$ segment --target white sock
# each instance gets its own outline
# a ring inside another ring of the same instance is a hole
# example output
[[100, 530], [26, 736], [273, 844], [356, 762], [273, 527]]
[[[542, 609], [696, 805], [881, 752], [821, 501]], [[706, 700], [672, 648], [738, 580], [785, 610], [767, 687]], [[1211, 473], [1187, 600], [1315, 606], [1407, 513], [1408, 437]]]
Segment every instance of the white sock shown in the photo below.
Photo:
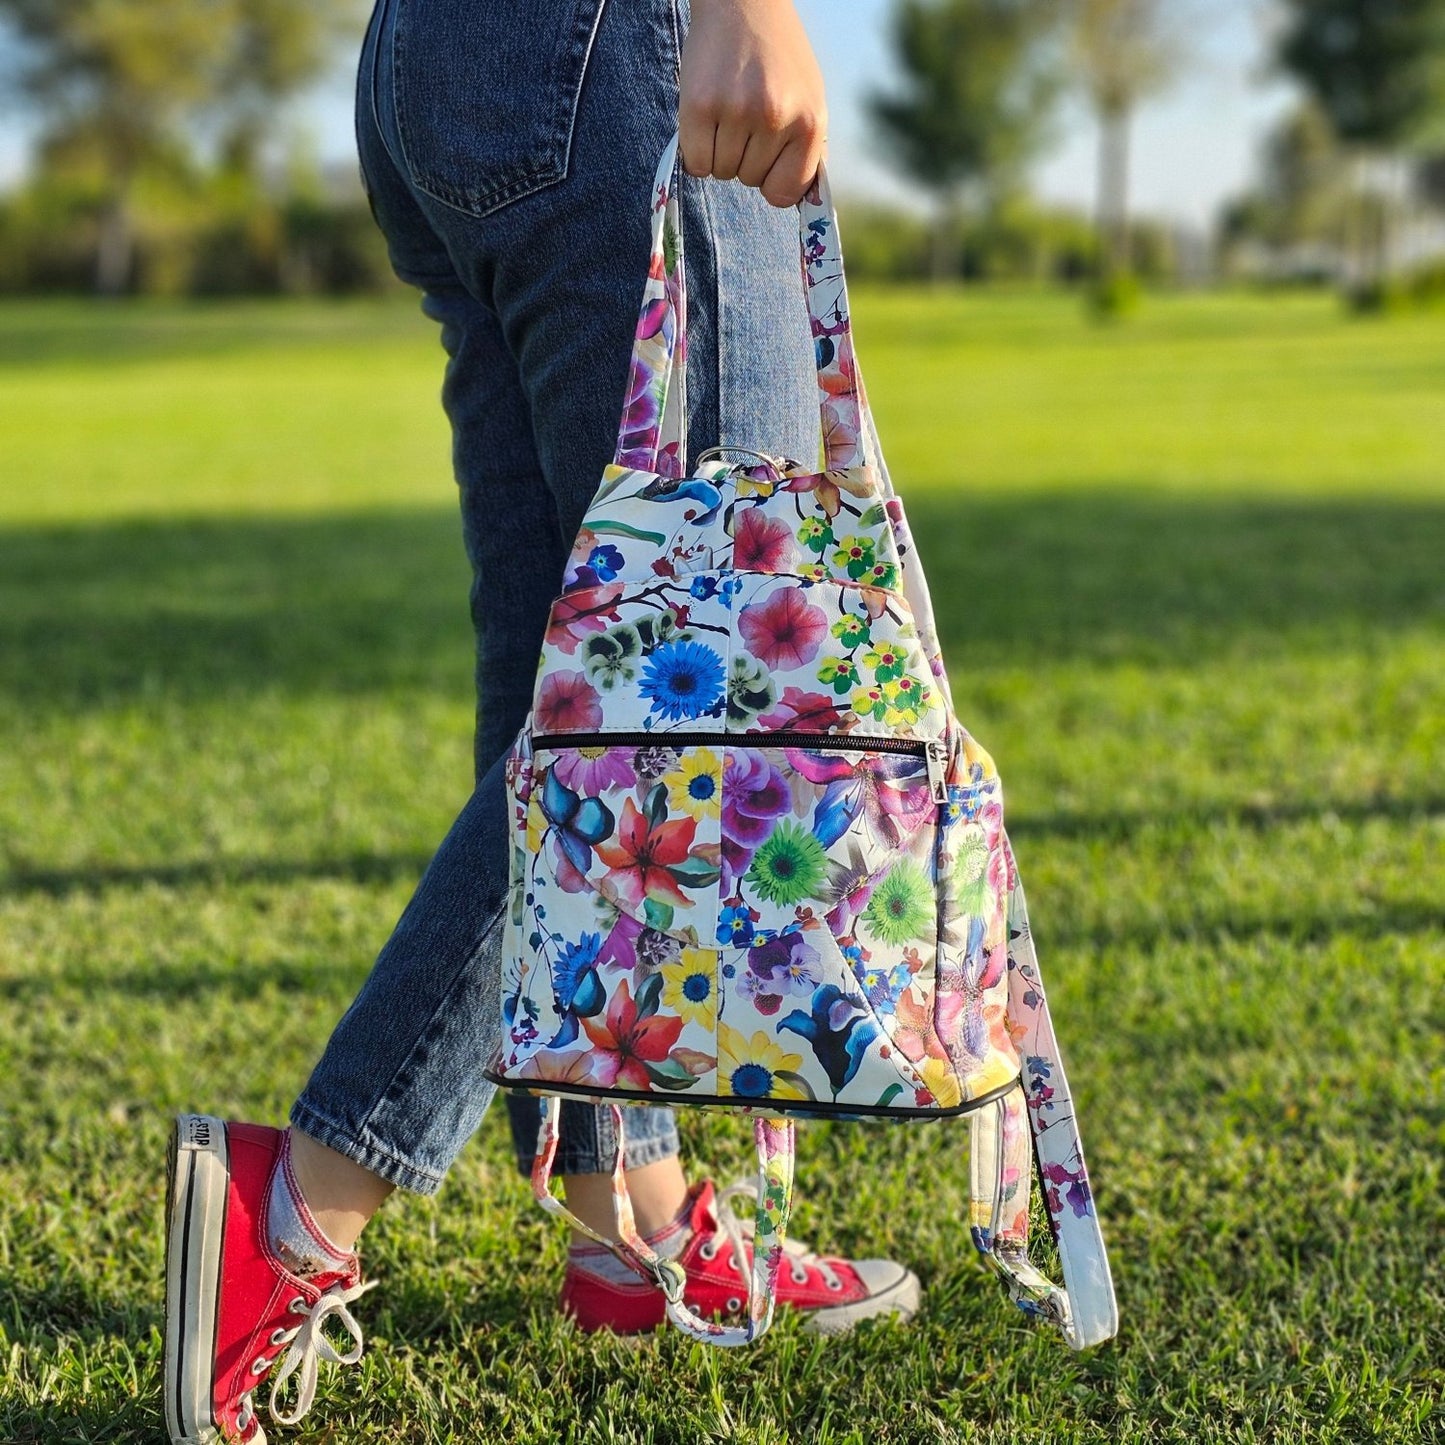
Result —
[[285, 1133], [278, 1163], [273, 1175], [267, 1209], [267, 1232], [270, 1248], [283, 1267], [300, 1278], [309, 1279], [322, 1274], [346, 1272], [354, 1256], [335, 1245], [319, 1227], [306, 1204], [295, 1177], [291, 1159], [290, 1130]]
[[[584, 1243], [574, 1240], [569, 1247], [568, 1260], [569, 1267], [613, 1284], [638, 1284], [638, 1274], [603, 1245], [590, 1242]], [[643, 1237], [656, 1253], [665, 1258], [674, 1258], [682, 1252], [690, 1238], [689, 1219], [694, 1202], [690, 1194], [676, 1217], [657, 1231]]]

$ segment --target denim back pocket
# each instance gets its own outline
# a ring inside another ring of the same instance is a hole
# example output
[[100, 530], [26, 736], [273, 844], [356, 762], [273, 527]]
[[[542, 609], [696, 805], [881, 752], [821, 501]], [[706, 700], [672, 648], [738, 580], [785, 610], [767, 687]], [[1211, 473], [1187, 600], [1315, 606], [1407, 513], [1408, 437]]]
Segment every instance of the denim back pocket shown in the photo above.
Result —
[[392, 62], [396, 115], [404, 162], [412, 183], [421, 191], [457, 209], [482, 216], [565, 177], [578, 98], [604, 0], [393, 0]]

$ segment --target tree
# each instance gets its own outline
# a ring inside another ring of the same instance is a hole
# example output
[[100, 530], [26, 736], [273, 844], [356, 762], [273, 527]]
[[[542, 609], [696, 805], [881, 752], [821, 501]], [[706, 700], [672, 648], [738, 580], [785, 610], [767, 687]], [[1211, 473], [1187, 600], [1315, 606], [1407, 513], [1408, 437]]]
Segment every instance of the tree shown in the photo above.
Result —
[[1342, 162], [1338, 141], [1324, 113], [1315, 101], [1307, 100], [1288, 113], [1267, 138], [1263, 149], [1263, 192], [1277, 215], [1277, 240], [1285, 246], [1337, 235], [1343, 189]]
[[1039, 146], [1059, 86], [1055, 60], [1046, 43], [1052, 7], [1046, 0], [898, 0], [891, 21], [891, 38], [903, 75], [897, 92], [870, 94], [867, 103], [888, 151], [911, 178], [936, 196], [939, 210], [935, 234], [933, 271], [937, 278], [957, 269], [956, 240], [961, 211], [970, 202], [985, 204], [1007, 193]]
[[[1353, 151], [1360, 203], [1366, 205], [1370, 171], [1397, 170], [1401, 157], [1422, 152], [1445, 135], [1445, 0], [1284, 0], [1285, 22], [1275, 53], [1279, 66], [1302, 84], [1324, 112], [1339, 140]], [[1401, 198], [1376, 195], [1378, 224], [1357, 226], [1357, 232], [1372, 234], [1362, 248], [1367, 290], [1376, 285], [1390, 266], [1391, 218]]]
[[96, 260], [96, 287], [105, 294], [124, 290], [132, 277], [134, 245], [133, 194], [137, 179], [147, 162], [176, 153], [189, 127], [208, 125], [230, 135], [258, 136], [282, 99], [315, 76], [329, 58], [340, 25], [356, 16], [358, 0], [156, 0], [0, 0], [0, 19], [8, 22], [23, 46], [18, 81], [21, 93], [42, 115], [42, 145], [49, 154], [82, 153], [94, 159], [103, 177]]
[[1320, 278], [1337, 273], [1350, 212], [1346, 170], [1339, 143], [1325, 114], [1313, 100], [1306, 98], [1285, 114], [1267, 136], [1260, 152], [1260, 178], [1255, 188], [1229, 205], [1221, 218], [1221, 239], [1229, 253], [1245, 243], [1273, 252], [1272, 274], [1300, 278]]
[[1279, 65], [1303, 84], [1321, 106], [1341, 141], [1382, 152], [1407, 149], [1445, 135], [1445, 0], [1283, 0], [1287, 20], [1276, 50]]
[[1184, 54], [1181, 13], [1173, 0], [1072, 0], [1071, 46], [1100, 129], [1097, 205], [1097, 223], [1106, 281], [1128, 275], [1131, 269], [1129, 206], [1130, 128], [1139, 102], [1165, 88], [1177, 73]]

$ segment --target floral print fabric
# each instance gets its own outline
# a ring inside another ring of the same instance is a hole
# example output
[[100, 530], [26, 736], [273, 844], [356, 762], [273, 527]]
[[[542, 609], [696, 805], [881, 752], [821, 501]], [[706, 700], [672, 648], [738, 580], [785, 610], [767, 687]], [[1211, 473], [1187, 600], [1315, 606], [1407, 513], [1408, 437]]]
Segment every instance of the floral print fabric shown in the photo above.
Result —
[[515, 935], [526, 945], [508, 964], [506, 1074], [521, 1079], [705, 1100], [918, 1111], [952, 1110], [1018, 1074], [1005, 1020], [1004, 975], [998, 963], [999, 897], [989, 882], [989, 820], [999, 812], [978, 788], [951, 789], [948, 806], [936, 803], [925, 757], [887, 752], [727, 744], [539, 749], [513, 760], [518, 882], [513, 898]]

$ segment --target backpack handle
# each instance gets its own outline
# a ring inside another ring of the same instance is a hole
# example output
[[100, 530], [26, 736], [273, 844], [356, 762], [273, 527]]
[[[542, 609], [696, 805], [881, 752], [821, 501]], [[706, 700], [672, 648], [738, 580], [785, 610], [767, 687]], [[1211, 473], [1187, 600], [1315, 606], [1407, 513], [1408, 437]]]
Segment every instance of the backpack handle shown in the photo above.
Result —
[[[652, 239], [650, 265], [634, 341], [626, 395], [614, 457], [615, 465], [681, 478], [686, 462], [686, 282], [682, 224], [678, 198], [678, 138], [675, 133], [659, 161], [652, 192]], [[814, 186], [798, 205], [800, 264], [814, 342], [824, 459], [827, 469], [856, 467], [866, 463], [866, 407], [857, 373], [837, 219], [825, 170], [820, 167]]]

